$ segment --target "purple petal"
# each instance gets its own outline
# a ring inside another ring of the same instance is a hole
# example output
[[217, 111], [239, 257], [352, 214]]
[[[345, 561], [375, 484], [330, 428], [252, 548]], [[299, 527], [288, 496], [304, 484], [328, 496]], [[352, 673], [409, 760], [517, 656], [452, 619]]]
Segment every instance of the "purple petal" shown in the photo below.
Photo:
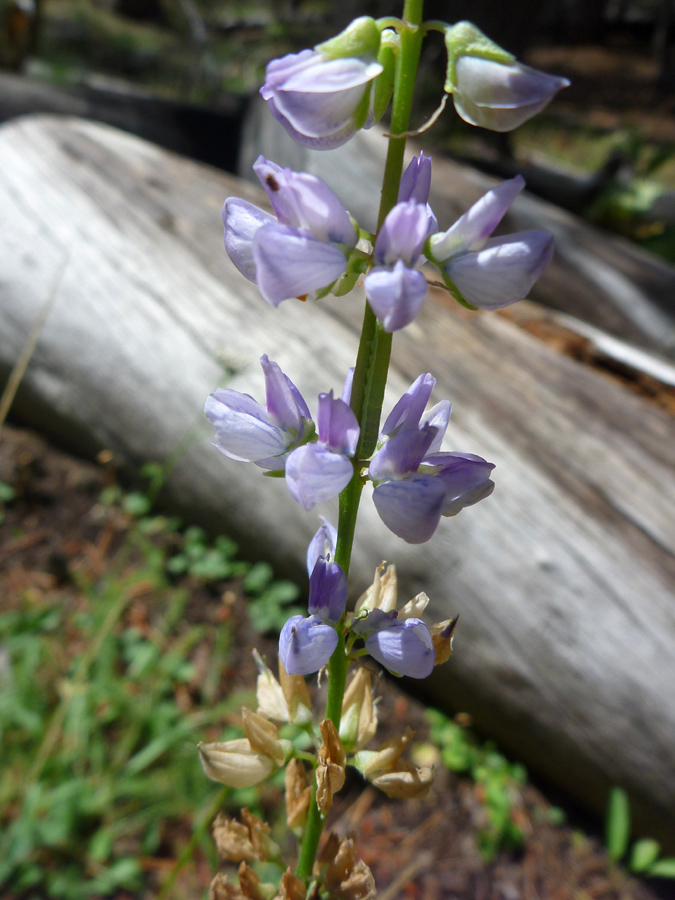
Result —
[[337, 247], [322, 242], [296, 229], [279, 225], [265, 225], [256, 232], [253, 244], [253, 254], [256, 266], [257, 283], [262, 295], [267, 302], [276, 307], [284, 300], [294, 297], [303, 297], [315, 290], [330, 286], [346, 269], [346, 257]]
[[514, 178], [503, 182], [483, 195], [449, 230], [431, 238], [431, 246], [434, 257], [438, 262], [442, 262], [467, 251], [480, 249], [502, 219], [517, 196], [525, 186], [525, 180], [519, 175]]
[[412, 199], [424, 205], [426, 209], [428, 224], [427, 234], [431, 235], [438, 231], [438, 222], [428, 202], [431, 182], [431, 168], [432, 158], [427, 156], [420, 152], [420, 156], [413, 159], [404, 172], [401, 180], [397, 202], [402, 202]]
[[341, 618], [345, 610], [347, 595], [347, 581], [344, 571], [336, 562], [320, 557], [314, 566], [310, 579], [308, 610], [311, 615], [317, 615], [324, 621], [336, 624]]
[[274, 217], [250, 203], [238, 198], [228, 198], [225, 202], [222, 213], [224, 228], [224, 237], [225, 247], [229, 257], [239, 271], [250, 281], [256, 282], [256, 266], [253, 258], [252, 243], [258, 229], [264, 225], [274, 223]]
[[401, 429], [417, 429], [436, 382], [435, 378], [429, 373], [419, 376], [397, 402], [385, 421], [380, 434], [389, 436]]
[[497, 309], [526, 297], [535, 282], [551, 260], [553, 253], [553, 238], [547, 231], [535, 230], [489, 239], [482, 250], [476, 253], [466, 253], [451, 259], [445, 264], [444, 269], [448, 276], [457, 287], [465, 300], [474, 305], [486, 309]]
[[366, 648], [370, 655], [391, 672], [397, 675], [405, 675], [416, 678], [425, 678], [432, 673], [435, 662], [435, 653], [431, 636], [428, 628], [420, 619], [410, 618], [403, 621], [391, 621], [382, 628], [372, 633], [365, 641]]
[[286, 462], [286, 479], [289, 490], [294, 499], [308, 510], [316, 503], [335, 497], [344, 489], [351, 479], [354, 470], [351, 462], [347, 457], [331, 451], [322, 443], [311, 443], [295, 449], [289, 456]]
[[495, 486], [489, 477], [495, 465], [476, 455], [453, 452], [432, 454], [425, 458], [424, 464], [439, 467], [437, 476], [445, 485], [446, 495], [442, 511], [442, 516], [454, 516], [462, 509], [478, 502], [491, 494]]
[[[553, 76], [516, 62], [509, 65], [476, 57], [463, 56], [456, 62], [456, 97], [460, 96], [460, 102], [468, 99], [470, 104], [490, 110], [510, 110], [515, 112], [535, 106], [539, 109], [549, 102], [559, 90], [569, 85], [568, 79]], [[522, 118], [517, 124], [526, 119]]]
[[285, 669], [291, 675], [306, 675], [316, 672], [328, 662], [338, 644], [338, 634], [332, 626], [324, 624], [316, 617], [303, 618], [302, 616], [293, 616], [285, 624], [280, 634], [279, 647], [279, 655]]
[[400, 259], [392, 269], [388, 267], [376, 267], [370, 270], [365, 279], [364, 285], [368, 301], [373, 311], [382, 323], [385, 331], [392, 332], [400, 329], [411, 323], [419, 313], [427, 293], [427, 284], [424, 275], [417, 270], [408, 268]]
[[373, 500], [378, 513], [385, 525], [395, 534], [407, 542], [415, 544], [429, 540], [438, 526], [446, 494], [445, 488], [441, 480], [433, 476], [416, 475], [401, 481], [389, 481], [377, 486], [373, 493]]
[[[269, 110], [274, 119], [280, 123], [293, 140], [305, 148], [320, 151], [331, 150], [341, 146], [346, 143], [353, 137], [357, 130], [355, 123], [351, 121], [341, 129], [331, 134], [318, 138], [308, 137], [293, 127], [287, 118], [278, 110], [274, 100], [270, 99], [268, 103]], [[363, 127], [368, 127], [368, 123]]]
[[331, 450], [350, 457], [355, 453], [360, 431], [358, 420], [348, 404], [341, 399], [335, 399], [332, 391], [320, 394], [318, 399], [317, 426], [319, 440], [327, 445]]
[[369, 467], [369, 477], [376, 482], [393, 478], [401, 478], [410, 473], [415, 473], [422, 462], [436, 436], [436, 428], [426, 424], [423, 428], [400, 430], [387, 440], [381, 448], [374, 455]]
[[377, 237], [374, 250], [374, 260], [379, 265], [393, 265], [400, 259], [409, 267], [413, 266], [417, 261], [429, 232], [429, 224], [426, 206], [410, 200], [394, 206], [387, 216]]
[[284, 169], [260, 156], [253, 167], [268, 194], [280, 224], [309, 231], [317, 239], [325, 242], [344, 244], [352, 247], [356, 244], [357, 236], [348, 214], [344, 207], [332, 190], [319, 178], [310, 174], [293, 172], [289, 169]]
[[261, 92], [265, 99], [272, 99], [278, 111], [296, 131], [310, 138], [323, 138], [334, 134], [349, 125], [361, 102], [368, 83], [381, 73], [382, 67], [378, 62], [354, 58], [329, 59], [318, 51], [313, 51], [312, 58], [306, 55], [298, 62], [288, 61], [285, 66], [268, 66], [266, 82]]
[[349, 404], [351, 399], [351, 394], [353, 381], [354, 371], [354, 367], [350, 367], [344, 382], [341, 394], [341, 398], [345, 403]]
[[437, 433], [429, 448], [428, 453], [434, 453], [439, 450], [446, 432], [452, 408], [449, 400], [446, 399], [441, 401], [422, 415], [420, 421], [420, 427], [429, 424], [437, 429]]
[[320, 556], [326, 557], [329, 555], [333, 558], [336, 550], [337, 538], [337, 530], [325, 517], [319, 516], [322, 524], [314, 535], [308, 547], [307, 554], [307, 564], [308, 574], [311, 575], [314, 569], [315, 564]]
[[421, 152], [419, 157], [414, 157], [403, 174], [401, 179], [397, 201], [399, 203], [413, 199], [418, 203], [424, 204], [428, 203], [430, 190], [432, 158]]
[[248, 395], [228, 389], [218, 389], [206, 399], [205, 413], [215, 427], [217, 436], [216, 445], [220, 451], [230, 458], [241, 461], [256, 461], [283, 454], [292, 442], [292, 438], [270, 420], [267, 410]]
[[270, 361], [266, 354], [260, 358], [265, 378], [267, 411], [274, 419], [278, 425], [287, 431], [292, 429], [299, 434], [303, 431], [304, 425], [303, 418], [311, 419], [306, 403], [288, 377], [281, 370], [277, 363]]

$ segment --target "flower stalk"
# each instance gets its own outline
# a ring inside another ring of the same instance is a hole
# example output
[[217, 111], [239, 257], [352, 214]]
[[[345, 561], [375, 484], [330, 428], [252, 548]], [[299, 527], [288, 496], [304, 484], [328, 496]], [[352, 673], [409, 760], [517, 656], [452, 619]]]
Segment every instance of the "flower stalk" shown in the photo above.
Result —
[[[354, 463], [354, 475], [339, 497], [338, 538], [335, 559], [348, 577], [357, 516], [363, 482], [360, 476], [361, 460], [367, 459], [375, 449], [391, 353], [392, 335], [384, 331], [368, 304], [366, 305], [351, 394], [351, 406], [360, 424], [360, 436]], [[422, 42], [423, 0], [406, 0], [401, 29], [401, 48], [397, 63], [393, 95], [390, 133], [378, 219], [378, 231], [397, 200], [402, 173], [406, 142], [405, 134], [409, 127], [415, 82]], [[344, 617], [338, 624], [338, 644], [328, 664], [328, 690], [326, 716], [339, 728], [348, 668], [343, 631]], [[296, 874], [302, 881], [307, 881], [312, 871], [323, 826], [323, 821], [313, 792]]]

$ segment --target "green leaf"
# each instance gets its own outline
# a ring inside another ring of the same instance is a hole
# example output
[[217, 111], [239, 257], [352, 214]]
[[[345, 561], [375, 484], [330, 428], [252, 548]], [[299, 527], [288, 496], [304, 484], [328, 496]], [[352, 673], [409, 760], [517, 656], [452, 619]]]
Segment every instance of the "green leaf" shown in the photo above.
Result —
[[122, 503], [124, 510], [134, 517], [139, 518], [148, 514], [152, 505], [150, 500], [145, 494], [138, 492], [132, 492], [125, 496]]
[[623, 789], [616, 787], [611, 790], [606, 821], [606, 844], [609, 856], [614, 862], [618, 862], [627, 851], [630, 833], [630, 813], [628, 796]]
[[656, 861], [646, 872], [651, 876], [666, 878], [675, 878], [675, 857], [669, 857]]
[[0, 503], [8, 503], [15, 499], [16, 494], [14, 488], [10, 485], [4, 481], [0, 481]]
[[630, 859], [630, 870], [637, 873], [647, 871], [657, 860], [660, 852], [660, 845], [656, 840], [650, 839], [643, 839], [636, 842], [633, 846]]

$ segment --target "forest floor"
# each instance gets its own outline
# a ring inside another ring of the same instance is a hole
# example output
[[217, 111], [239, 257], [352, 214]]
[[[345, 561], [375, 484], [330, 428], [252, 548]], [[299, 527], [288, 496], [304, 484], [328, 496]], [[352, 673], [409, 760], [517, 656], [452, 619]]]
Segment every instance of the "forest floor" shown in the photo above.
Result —
[[[581, 832], [575, 812], [566, 818], [524, 775], [521, 767], [504, 759], [494, 747], [483, 748], [467, 731], [463, 736], [496, 774], [492, 781], [450, 772], [430, 740], [429, 718], [424, 707], [388, 679], [380, 682], [381, 741], [411, 725], [417, 734], [416, 759], [437, 762], [437, 778], [427, 800], [390, 801], [352, 776], [331, 811], [330, 826], [340, 834], [355, 834], [358, 852], [375, 873], [379, 900], [518, 900], [655, 900], [675, 896], [667, 880], [638, 881], [610, 861], [600, 839]], [[5, 425], [0, 442], [0, 480], [13, 488], [14, 498], [4, 506], [4, 520], [0, 525], [0, 614], [37, 613], [58, 603], [66, 624], [59, 638], [64, 664], [63, 678], [82, 647], [76, 624], [83, 611], [82, 572], [93, 572], [101, 582], [119, 575], [119, 553], [134, 522], [117, 507], [101, 506], [101, 492], [111, 485], [110, 464], [96, 465], [63, 453], [32, 432]], [[205, 672], [214, 650], [213, 625], [230, 630], [227, 656], [218, 670], [215, 698], [220, 702], [252, 685], [256, 674], [250, 651], [256, 645], [272, 659], [276, 640], [253, 627], [236, 580], [203, 582], [187, 578], [188, 600], [183, 619], [192, 626], [205, 626], [202, 638], [186, 650], [186, 660], [197, 670]], [[117, 900], [155, 896], [191, 837], [192, 817], [175, 814], [159, 825], [159, 838], [152, 853], [143, 848], [143, 834], [126, 833], [124, 853], [139, 861], [140, 879], [135, 890], [112, 891]], [[127, 629], [151, 633], [161, 612], [162, 593], [148, 589], [146, 577], [132, 592], [133, 600], [119, 620], [115, 632], [123, 636]], [[185, 864], [168, 897], [204, 897], [214, 869], [198, 846]], [[186, 715], [204, 703], [203, 685], [194, 676], [189, 684], [175, 687], [177, 701]], [[43, 872], [66, 865], [62, 848], [35, 846], [33, 853]], [[262, 796], [261, 805], [268, 811], [281, 808], [281, 789], [272, 787]], [[174, 553], [180, 537], [163, 532], [156, 540], [159, 547]], [[6, 898], [38, 896], [9, 882], [0, 892]], [[22, 811], [20, 802], [0, 813], [4, 831]], [[34, 691], [48, 698], [54, 686], [36, 671]], [[197, 738], [218, 740], [224, 724], [205, 726]], [[115, 726], [108, 726], [111, 746], [120, 738]], [[199, 768], [196, 755], [184, 764]], [[235, 713], [224, 720], [236, 727]]]

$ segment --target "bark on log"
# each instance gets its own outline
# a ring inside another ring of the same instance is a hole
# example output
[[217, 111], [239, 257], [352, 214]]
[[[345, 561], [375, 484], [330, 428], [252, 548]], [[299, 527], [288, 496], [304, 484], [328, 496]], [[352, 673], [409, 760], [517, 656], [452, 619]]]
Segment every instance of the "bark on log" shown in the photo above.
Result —
[[[381, 558], [397, 561], [405, 598], [423, 589], [432, 597], [431, 617], [462, 616], [454, 656], [430, 681], [429, 694], [446, 708], [468, 710], [479, 728], [596, 811], [602, 809], [610, 785], [628, 787], [650, 833], [672, 833], [675, 790], [672, 753], [675, 746], [675, 555], [675, 448], [672, 419], [613, 382], [548, 348], [499, 315], [466, 313], [430, 299], [418, 321], [395, 339], [391, 402], [422, 370], [438, 377], [436, 399], [448, 396], [455, 404], [449, 434], [451, 447], [483, 455], [497, 464], [495, 496], [441, 525], [434, 540], [417, 548], [406, 545], [384, 529], [366, 495], [353, 562], [353, 592], [361, 591]], [[108, 446], [130, 463], [168, 459], [189, 431], [199, 433], [170, 475], [167, 500], [203, 521], [223, 528], [248, 549], [297, 574], [317, 519], [293, 502], [282, 481], [264, 479], [256, 468], [226, 460], [216, 451], [200, 414], [205, 397], [219, 382], [261, 397], [260, 355], [265, 351], [282, 365], [311, 403], [318, 391], [338, 387], [354, 357], [362, 310], [361, 298], [328, 299], [315, 307], [289, 301], [274, 311], [229, 263], [222, 250], [219, 213], [223, 198], [234, 193], [259, 203], [259, 193], [241, 182], [98, 124], [50, 117], [29, 117], [0, 127], [0, 376], [12, 365], [65, 257], [66, 271], [14, 409], [23, 421], [89, 451]]]

